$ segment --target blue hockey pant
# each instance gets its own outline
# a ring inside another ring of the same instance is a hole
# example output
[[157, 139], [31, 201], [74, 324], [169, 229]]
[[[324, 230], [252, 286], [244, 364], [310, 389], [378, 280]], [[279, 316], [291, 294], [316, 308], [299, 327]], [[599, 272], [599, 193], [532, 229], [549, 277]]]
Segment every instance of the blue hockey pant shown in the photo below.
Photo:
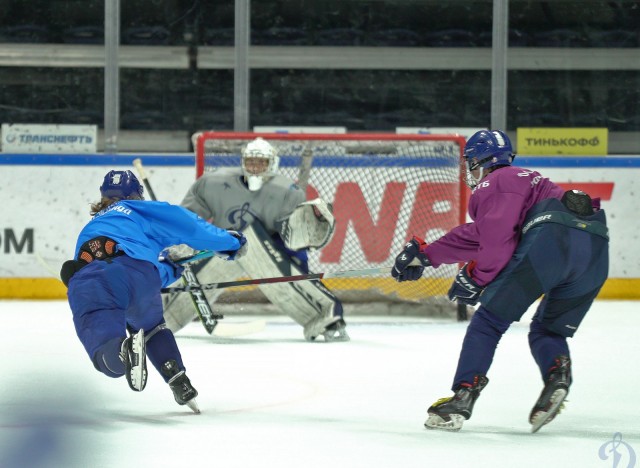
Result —
[[119, 377], [125, 374], [125, 368], [119, 357], [121, 343], [125, 339], [127, 330], [132, 334], [144, 329], [148, 339], [146, 345], [148, 358], [159, 372], [162, 365], [169, 360], [175, 359], [180, 369], [184, 370], [182, 359], [172, 332], [162, 326], [164, 324], [162, 302], [160, 293], [161, 281], [158, 272], [152, 263], [131, 258], [127, 256], [119, 256], [106, 261], [93, 261], [75, 274], [69, 282], [68, 298], [77, 335], [97, 370], [110, 377]]

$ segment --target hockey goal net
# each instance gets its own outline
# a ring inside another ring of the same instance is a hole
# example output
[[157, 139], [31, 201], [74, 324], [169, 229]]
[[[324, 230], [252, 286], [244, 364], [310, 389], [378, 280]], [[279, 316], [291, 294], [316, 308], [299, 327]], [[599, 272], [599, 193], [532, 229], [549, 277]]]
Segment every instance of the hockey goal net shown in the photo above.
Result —
[[[280, 173], [289, 177], [306, 189], [307, 200], [319, 196], [332, 204], [336, 221], [335, 231], [330, 241], [322, 250], [309, 252], [309, 265], [312, 272], [325, 272], [390, 266], [406, 241], [415, 235], [429, 242], [438, 238], [456, 225], [465, 222], [466, 194], [460, 171], [460, 160], [465, 141], [463, 137], [450, 135], [344, 134], [292, 134], [270, 133], [202, 132], [193, 136], [196, 155], [196, 177], [220, 167], [239, 167], [242, 148], [250, 141], [259, 136], [269, 141], [277, 150], [280, 157]], [[443, 265], [437, 269], [427, 268], [423, 278], [414, 282], [397, 283], [390, 276], [330, 279], [323, 281], [344, 303], [386, 304], [386, 308], [413, 304], [421, 308], [428, 306], [453, 312], [455, 308], [446, 298], [446, 293], [458, 269], [458, 265]], [[235, 300], [247, 302], [238, 296], [237, 290]]]

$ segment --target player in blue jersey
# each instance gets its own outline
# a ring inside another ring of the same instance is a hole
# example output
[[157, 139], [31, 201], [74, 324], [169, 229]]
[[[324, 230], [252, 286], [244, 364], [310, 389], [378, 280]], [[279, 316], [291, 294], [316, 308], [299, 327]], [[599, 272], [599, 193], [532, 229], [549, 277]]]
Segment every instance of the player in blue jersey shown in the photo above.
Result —
[[166, 253], [166, 248], [176, 244], [186, 244], [196, 249], [216, 251], [230, 260], [239, 258], [244, 252], [246, 240], [242, 234], [213, 226], [186, 209], [163, 202], [144, 201], [143, 188], [132, 171], [109, 171], [100, 188], [101, 200], [91, 206], [92, 219], [80, 232], [75, 250], [75, 258], [64, 263], [61, 272], [62, 281], [68, 286], [68, 297], [77, 334], [96, 369], [108, 376], [116, 378], [125, 375], [132, 390], [141, 391], [145, 388], [147, 377], [146, 356], [169, 385], [178, 404], [187, 405], [195, 412], [199, 412], [195, 399], [197, 392], [185, 373], [185, 368], [173, 333], [165, 326], [160, 289], [180, 278], [181, 269]]
[[427, 244], [415, 237], [407, 243], [396, 259], [392, 275], [399, 281], [419, 279], [426, 266], [437, 267], [442, 264], [464, 263], [449, 292], [449, 298], [468, 305], [480, 304], [467, 329], [452, 387], [455, 396], [440, 399], [428, 409], [427, 428], [457, 431], [471, 415], [475, 401], [488, 382], [487, 376], [498, 342], [513, 321], [519, 321], [531, 304], [544, 295], [530, 325], [529, 346], [543, 378], [544, 388], [529, 417], [533, 432], [552, 420], [560, 410], [571, 384], [571, 365], [567, 337], [572, 337], [608, 276], [608, 235], [604, 210], [599, 210], [599, 200], [593, 200], [586, 194], [575, 190], [565, 191], [538, 172], [513, 166], [514, 154], [508, 137], [502, 131], [482, 131], [473, 135], [465, 146], [466, 182], [473, 191], [469, 203], [469, 212], [472, 222], [458, 226], [434, 242]]

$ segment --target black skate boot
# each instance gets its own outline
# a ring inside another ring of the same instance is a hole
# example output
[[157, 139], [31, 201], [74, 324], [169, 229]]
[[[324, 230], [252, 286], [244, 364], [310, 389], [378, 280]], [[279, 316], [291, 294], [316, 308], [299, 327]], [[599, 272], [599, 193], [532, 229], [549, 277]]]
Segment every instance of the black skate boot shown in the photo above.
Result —
[[195, 413], [199, 414], [200, 411], [195, 398], [198, 394], [197, 390], [192, 385], [184, 370], [179, 370], [176, 360], [170, 360], [162, 365], [162, 373], [165, 377], [169, 378], [168, 383], [173, 392], [175, 400], [179, 405], [187, 405]]
[[555, 360], [555, 365], [550, 369], [545, 386], [539, 398], [535, 404], [530, 414], [529, 420], [532, 426], [531, 432], [535, 433], [544, 425], [552, 421], [555, 417], [563, 409], [565, 399], [568, 393], [571, 382], [571, 361], [568, 356], [560, 355]]
[[438, 429], [450, 431], [459, 431], [462, 427], [464, 421], [470, 419], [475, 402], [483, 389], [488, 383], [488, 377], [477, 374], [472, 385], [464, 384], [457, 390], [452, 397], [442, 398], [435, 402], [428, 410], [428, 418], [424, 424], [427, 429]]
[[137, 333], [131, 335], [124, 339], [121, 345], [120, 358], [125, 366], [125, 373], [128, 384], [132, 390], [140, 392], [145, 388], [147, 380], [146, 351], [146, 347], [144, 334], [144, 330], [140, 329]]

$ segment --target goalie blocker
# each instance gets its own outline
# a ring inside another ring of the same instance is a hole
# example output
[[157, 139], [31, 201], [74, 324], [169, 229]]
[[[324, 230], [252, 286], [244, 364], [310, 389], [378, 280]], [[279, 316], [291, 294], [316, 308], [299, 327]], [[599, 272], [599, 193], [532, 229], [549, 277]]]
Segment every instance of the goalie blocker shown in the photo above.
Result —
[[[270, 302], [304, 328], [304, 336], [307, 341], [312, 341], [322, 335], [325, 341], [346, 341], [350, 338], [346, 332], [342, 304], [320, 281], [301, 281], [300, 282], [260, 285], [260, 289]], [[248, 250], [245, 256], [233, 262], [223, 262], [216, 258], [200, 262], [194, 265], [193, 269], [201, 283], [212, 283], [232, 280], [244, 276], [255, 278], [296, 275], [305, 273], [291, 258], [285, 250], [274, 242], [260, 222], [256, 221], [242, 232], [247, 239]], [[196, 316], [186, 294], [175, 293], [166, 297], [164, 316], [168, 327], [175, 332], [190, 323]], [[217, 289], [204, 291], [210, 304], [214, 303], [223, 291]], [[315, 204], [301, 204], [303, 216], [308, 216], [308, 208], [314, 209]], [[323, 245], [319, 237], [306, 237], [318, 245]], [[297, 239], [305, 239], [302, 235]]]

